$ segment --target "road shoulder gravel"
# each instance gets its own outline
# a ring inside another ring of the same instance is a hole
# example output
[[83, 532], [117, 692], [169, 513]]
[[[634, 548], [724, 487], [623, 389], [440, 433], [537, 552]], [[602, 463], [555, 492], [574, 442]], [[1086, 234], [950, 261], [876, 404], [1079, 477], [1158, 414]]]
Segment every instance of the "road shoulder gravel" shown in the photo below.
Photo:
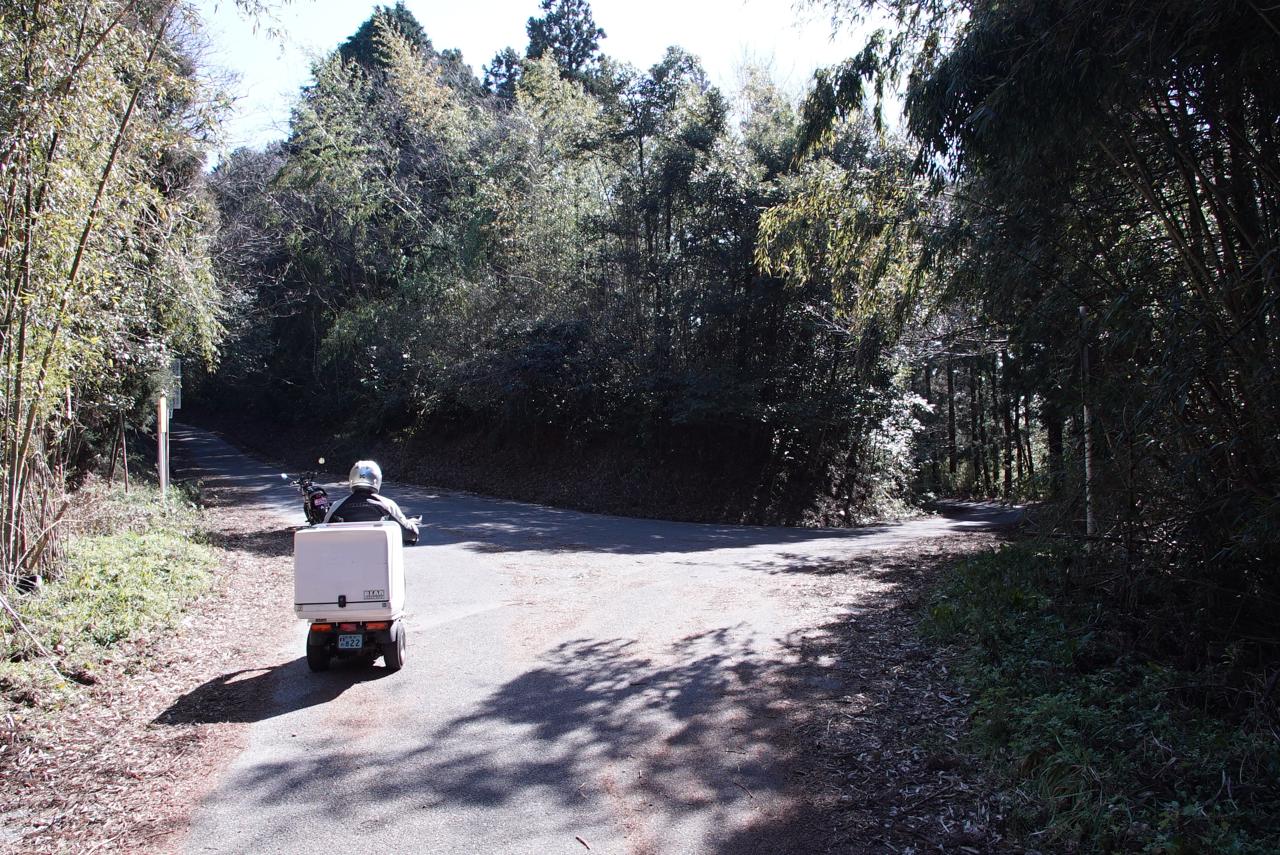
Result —
[[[775, 829], [759, 829], [740, 845], [757, 845], [761, 834], [774, 837], [786, 848], [770, 850], [809, 853], [979, 852], [1016, 851], [1005, 837], [1006, 801], [996, 784], [961, 747], [969, 722], [969, 702], [951, 674], [951, 653], [922, 639], [918, 630], [920, 611], [939, 575], [960, 558], [996, 547], [999, 538], [989, 532], [941, 538], [816, 567], [819, 580], [810, 594], [847, 605], [841, 618], [788, 638], [788, 647], [797, 665], [776, 672], [782, 694], [804, 701], [790, 705], [790, 728], [797, 809]], [[732, 842], [721, 851], [733, 852], [738, 843]]]

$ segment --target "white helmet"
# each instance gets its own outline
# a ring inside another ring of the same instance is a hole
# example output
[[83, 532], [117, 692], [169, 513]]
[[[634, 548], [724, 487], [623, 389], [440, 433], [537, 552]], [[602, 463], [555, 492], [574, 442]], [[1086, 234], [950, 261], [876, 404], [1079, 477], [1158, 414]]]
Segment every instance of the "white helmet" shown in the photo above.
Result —
[[382, 481], [382, 474], [380, 468], [376, 462], [369, 460], [362, 460], [356, 462], [351, 469], [349, 475], [350, 488], [366, 487], [377, 493], [380, 489]]

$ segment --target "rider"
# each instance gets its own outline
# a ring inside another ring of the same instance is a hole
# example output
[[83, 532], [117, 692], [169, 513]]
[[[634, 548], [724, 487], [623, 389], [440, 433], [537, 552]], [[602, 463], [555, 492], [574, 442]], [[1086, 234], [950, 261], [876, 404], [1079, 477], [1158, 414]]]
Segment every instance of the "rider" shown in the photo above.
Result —
[[418, 538], [418, 526], [416, 522], [407, 518], [395, 501], [379, 494], [382, 481], [382, 473], [377, 463], [370, 460], [356, 461], [350, 471], [349, 478], [352, 494], [331, 506], [323, 522], [376, 522], [390, 517], [402, 526], [402, 537], [406, 544], [416, 543]]

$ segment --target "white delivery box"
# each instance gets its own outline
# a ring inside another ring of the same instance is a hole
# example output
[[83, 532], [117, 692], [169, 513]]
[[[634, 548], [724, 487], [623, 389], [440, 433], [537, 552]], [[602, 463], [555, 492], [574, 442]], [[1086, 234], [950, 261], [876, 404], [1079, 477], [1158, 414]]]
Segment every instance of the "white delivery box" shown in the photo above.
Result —
[[294, 541], [294, 609], [297, 617], [312, 620], [337, 621], [395, 620], [402, 615], [405, 593], [401, 528], [395, 521], [322, 524], [296, 530]]

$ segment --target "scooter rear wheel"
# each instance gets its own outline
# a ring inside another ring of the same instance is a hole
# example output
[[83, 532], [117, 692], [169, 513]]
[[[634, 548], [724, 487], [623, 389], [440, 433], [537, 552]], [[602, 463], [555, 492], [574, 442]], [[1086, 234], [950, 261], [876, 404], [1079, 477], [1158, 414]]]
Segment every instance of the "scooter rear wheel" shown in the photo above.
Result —
[[308, 666], [311, 672], [322, 672], [329, 670], [330, 660], [330, 654], [327, 646], [319, 645], [308, 645], [306, 649], [306, 657]]
[[403, 625], [398, 625], [395, 640], [382, 645], [382, 650], [385, 667], [392, 672], [400, 670], [403, 666], [405, 659], [405, 631]]

